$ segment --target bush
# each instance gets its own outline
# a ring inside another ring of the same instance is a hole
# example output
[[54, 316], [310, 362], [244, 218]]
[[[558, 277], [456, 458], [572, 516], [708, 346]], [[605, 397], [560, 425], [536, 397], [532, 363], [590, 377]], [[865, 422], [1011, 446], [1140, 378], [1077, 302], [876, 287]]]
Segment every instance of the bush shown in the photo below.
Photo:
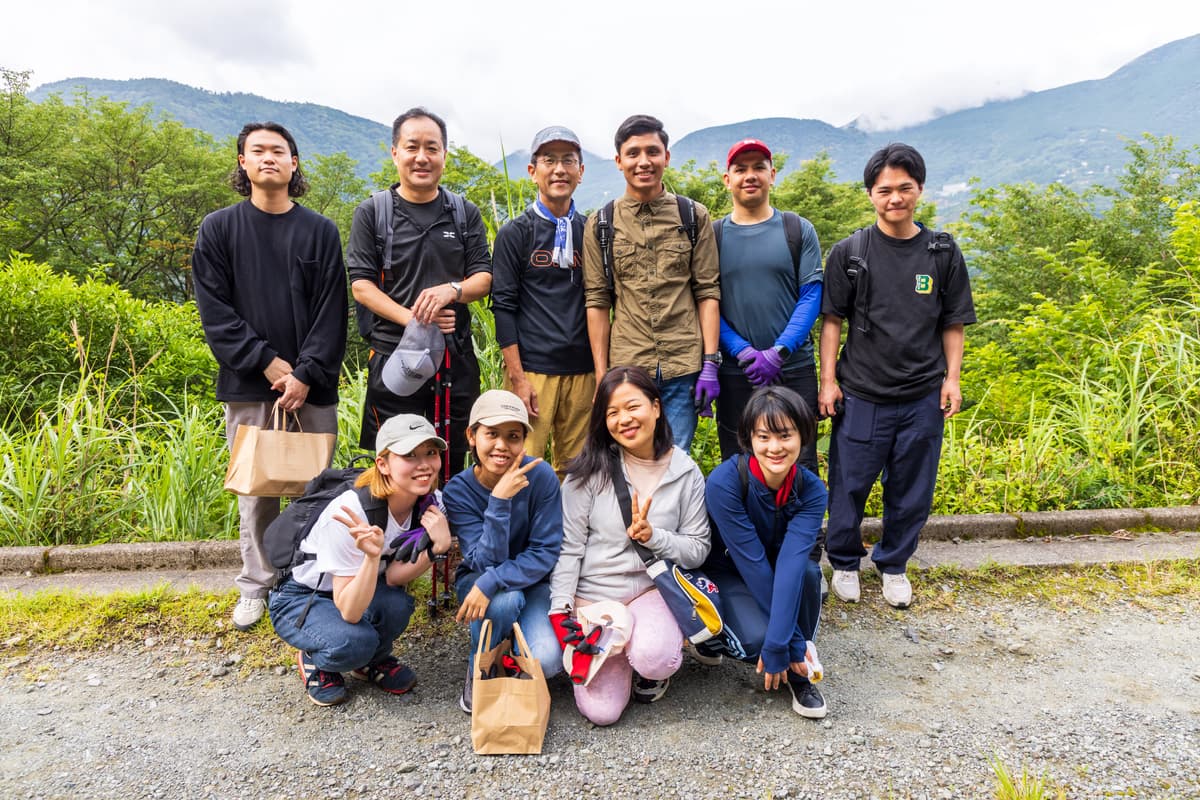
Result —
[[123, 289], [93, 278], [80, 283], [22, 255], [14, 255], [0, 266], [0, 394], [7, 399], [10, 425], [13, 420], [31, 421], [38, 410], [54, 406], [62, 394], [72, 396], [86, 374], [93, 380], [126, 386], [108, 412], [124, 416], [141, 406], [164, 410], [179, 402], [211, 400], [216, 365], [204, 340], [194, 304], [152, 303], [136, 299]]

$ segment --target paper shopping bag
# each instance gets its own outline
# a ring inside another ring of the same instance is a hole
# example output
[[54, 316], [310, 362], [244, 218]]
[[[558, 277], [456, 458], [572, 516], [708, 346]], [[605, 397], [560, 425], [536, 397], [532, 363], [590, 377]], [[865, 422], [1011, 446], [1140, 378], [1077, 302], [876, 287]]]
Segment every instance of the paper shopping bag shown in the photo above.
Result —
[[224, 487], [235, 494], [266, 497], [301, 496], [308, 482], [331, 463], [336, 434], [293, 431], [286, 430], [286, 414], [276, 404], [272, 414], [272, 427], [266, 428], [250, 425], [239, 425], [235, 435]]
[[511, 642], [505, 639], [490, 651], [487, 646], [491, 639], [491, 620], [484, 619], [477, 650], [473, 680], [471, 737], [476, 754], [540, 754], [549, 719], [550, 699], [545, 676], [537, 659], [532, 656], [518, 624], [513, 624], [513, 634], [522, 654], [512, 656], [521, 671], [513, 675], [503, 668], [502, 658], [511, 653]]

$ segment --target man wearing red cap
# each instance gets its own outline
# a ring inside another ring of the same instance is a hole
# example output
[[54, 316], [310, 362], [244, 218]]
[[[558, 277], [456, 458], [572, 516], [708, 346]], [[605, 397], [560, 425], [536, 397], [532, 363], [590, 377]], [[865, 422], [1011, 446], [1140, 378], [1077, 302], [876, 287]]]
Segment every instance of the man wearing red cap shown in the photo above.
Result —
[[[723, 181], [732, 194], [733, 212], [714, 223], [719, 252], [721, 290], [720, 311], [720, 344], [726, 357], [719, 371], [720, 393], [717, 402], [718, 436], [723, 459], [738, 453], [737, 431], [740, 415], [755, 387], [780, 383], [797, 392], [815, 413], [817, 405], [817, 384], [811, 330], [820, 309], [822, 292], [822, 264], [818, 237], [811, 222], [793, 213], [777, 210], [770, 205], [770, 191], [776, 175], [769, 148], [761, 140], [749, 138], [737, 142], [729, 149]], [[817, 469], [815, 440], [803, 448], [799, 463], [815, 473]]]

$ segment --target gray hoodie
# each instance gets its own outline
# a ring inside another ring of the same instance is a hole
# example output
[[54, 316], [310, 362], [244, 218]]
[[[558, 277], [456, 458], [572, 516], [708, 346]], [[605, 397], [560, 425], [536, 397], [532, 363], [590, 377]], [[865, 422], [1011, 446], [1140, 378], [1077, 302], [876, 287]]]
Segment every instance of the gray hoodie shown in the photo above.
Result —
[[[573, 609], [576, 596], [590, 601], [611, 600], [628, 603], [651, 588], [653, 584], [627, 533], [616, 495], [607, 480], [599, 491], [600, 476], [593, 476], [582, 485], [574, 478], [567, 479], [562, 491], [563, 517], [563, 542], [558, 562], [551, 576], [551, 614]], [[653, 495], [648, 518], [654, 531], [646, 545], [655, 555], [672, 560], [681, 567], [694, 568], [703, 563], [710, 549], [710, 534], [704, 498], [705, 483], [699, 468], [686, 453], [674, 446], [668, 467]]]

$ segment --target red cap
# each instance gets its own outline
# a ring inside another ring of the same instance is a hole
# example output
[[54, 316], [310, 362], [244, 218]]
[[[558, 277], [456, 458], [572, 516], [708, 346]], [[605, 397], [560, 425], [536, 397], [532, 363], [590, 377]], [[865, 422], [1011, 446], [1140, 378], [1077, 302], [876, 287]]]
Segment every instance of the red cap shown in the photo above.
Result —
[[729, 149], [727, 157], [727, 167], [732, 164], [735, 158], [741, 154], [748, 151], [757, 151], [763, 153], [769, 161], [772, 159], [772, 153], [765, 143], [760, 140], [752, 138], [747, 138], [737, 142]]

